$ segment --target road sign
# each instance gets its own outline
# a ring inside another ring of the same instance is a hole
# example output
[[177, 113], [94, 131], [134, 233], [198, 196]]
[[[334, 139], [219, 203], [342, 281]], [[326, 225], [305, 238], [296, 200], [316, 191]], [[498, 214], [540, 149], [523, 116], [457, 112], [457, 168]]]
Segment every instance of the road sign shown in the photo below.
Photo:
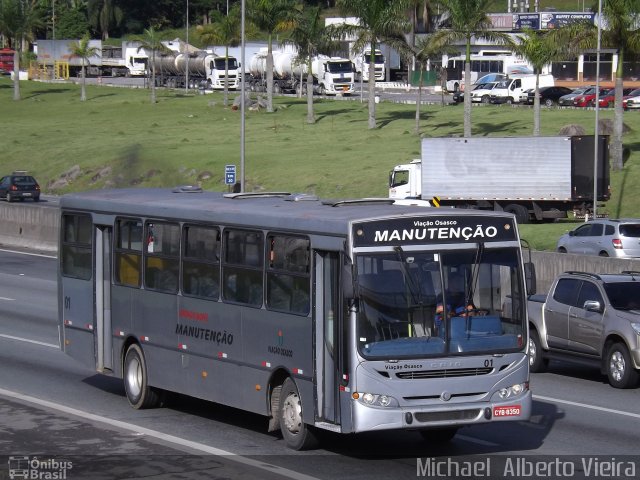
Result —
[[225, 168], [225, 184], [228, 185], [232, 185], [236, 183], [236, 165], [226, 165]]

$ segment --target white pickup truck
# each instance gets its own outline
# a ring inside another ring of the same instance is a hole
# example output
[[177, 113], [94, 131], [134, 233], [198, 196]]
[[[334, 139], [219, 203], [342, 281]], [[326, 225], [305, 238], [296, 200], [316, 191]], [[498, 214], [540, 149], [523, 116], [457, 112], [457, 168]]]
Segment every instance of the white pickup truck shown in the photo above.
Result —
[[617, 388], [632, 388], [638, 385], [640, 377], [640, 272], [623, 272], [619, 274], [596, 274], [580, 272], [566, 272], [555, 278], [548, 295], [530, 295], [528, 303], [530, 372], [544, 371], [550, 359], [563, 360], [598, 366], [603, 374], [607, 375], [610, 384]]

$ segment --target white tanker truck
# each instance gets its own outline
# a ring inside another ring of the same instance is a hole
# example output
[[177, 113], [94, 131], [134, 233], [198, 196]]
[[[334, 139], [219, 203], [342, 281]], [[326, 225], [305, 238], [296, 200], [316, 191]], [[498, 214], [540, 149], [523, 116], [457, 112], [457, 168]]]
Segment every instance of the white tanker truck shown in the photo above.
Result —
[[156, 55], [155, 59], [156, 77], [156, 86], [163, 86], [173, 88], [184, 87], [188, 71], [189, 88], [197, 88], [201, 86], [210, 89], [224, 89], [225, 81], [229, 89], [237, 89], [239, 85], [238, 62], [234, 57], [228, 57], [228, 76], [225, 76], [225, 58], [205, 51], [199, 51], [195, 53], [172, 53]]
[[[354, 76], [353, 65], [350, 60], [338, 57], [317, 56], [312, 60], [312, 70], [314, 85], [314, 93], [326, 95], [351, 95], [354, 90]], [[299, 60], [296, 51], [273, 51], [273, 63], [274, 93], [287, 92], [297, 92], [301, 84], [303, 91], [306, 91], [307, 64]], [[267, 49], [262, 49], [249, 59], [249, 78], [247, 79], [250, 89], [254, 91], [265, 91], [267, 84], [266, 74], [267, 68]]]

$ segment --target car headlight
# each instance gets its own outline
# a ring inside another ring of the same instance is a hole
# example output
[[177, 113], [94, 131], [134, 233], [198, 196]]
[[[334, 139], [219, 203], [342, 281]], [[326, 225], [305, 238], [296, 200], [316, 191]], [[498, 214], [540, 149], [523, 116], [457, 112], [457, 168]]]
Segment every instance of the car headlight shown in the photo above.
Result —
[[517, 396], [528, 390], [528, 383], [524, 383], [520, 384], [516, 384], [509, 387], [503, 388], [498, 391], [498, 395], [499, 395], [501, 399], [506, 399]]
[[394, 397], [387, 395], [379, 394], [354, 392], [351, 397], [353, 398], [361, 403], [368, 406], [379, 407], [398, 407], [399, 405], [398, 401]]

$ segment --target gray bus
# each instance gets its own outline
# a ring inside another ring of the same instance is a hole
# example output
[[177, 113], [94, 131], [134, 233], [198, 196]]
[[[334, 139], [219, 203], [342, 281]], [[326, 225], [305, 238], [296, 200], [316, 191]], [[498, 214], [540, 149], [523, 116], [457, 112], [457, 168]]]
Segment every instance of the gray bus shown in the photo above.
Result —
[[270, 431], [280, 430], [288, 448], [301, 449], [314, 447], [319, 429], [342, 433], [382, 430], [417, 430], [427, 439], [449, 441], [461, 426], [528, 419], [531, 415], [524, 267], [516, 222], [511, 214], [394, 205], [390, 199], [322, 201], [313, 196], [282, 193], [224, 194], [186, 188], [102, 190], [66, 195], [61, 198], [59, 293], [60, 343], [66, 353], [96, 371], [123, 379], [127, 398], [134, 409], [159, 406], [165, 392], [177, 392], [264, 415]]

